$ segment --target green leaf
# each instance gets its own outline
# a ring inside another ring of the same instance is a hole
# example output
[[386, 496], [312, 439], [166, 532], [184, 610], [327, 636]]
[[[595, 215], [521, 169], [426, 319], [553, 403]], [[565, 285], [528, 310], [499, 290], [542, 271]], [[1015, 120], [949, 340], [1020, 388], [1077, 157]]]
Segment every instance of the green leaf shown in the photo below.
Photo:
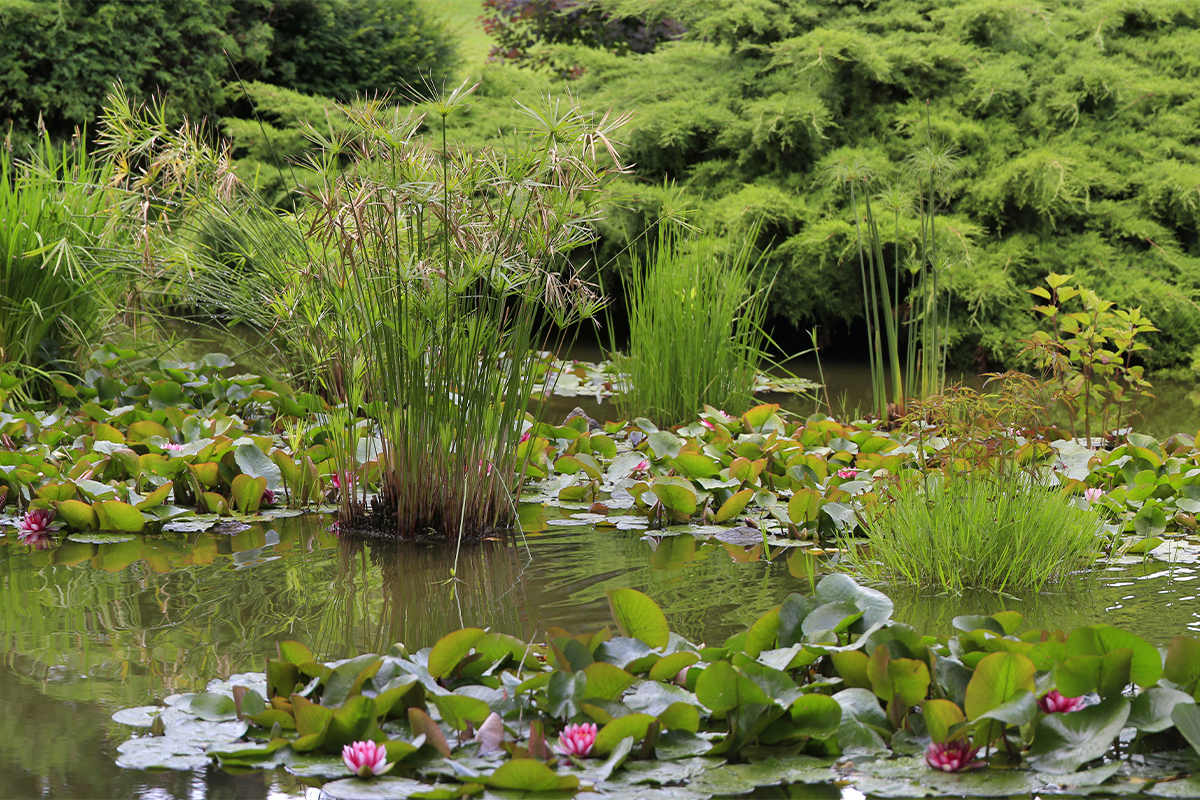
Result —
[[741, 514], [754, 496], [754, 489], [748, 488], [739, 491], [730, 496], [720, 507], [715, 514], [714, 522], [718, 524], [725, 522]]
[[142, 500], [135, 505], [139, 511], [146, 510], [159, 506], [163, 503], [173, 490], [173, 483], [168, 481], [153, 491]]
[[597, 755], [603, 756], [613, 751], [625, 737], [633, 737], [635, 744], [645, 738], [650, 725], [655, 722], [655, 718], [647, 714], [635, 713], [616, 718], [606, 724], [598, 731], [592, 750]]
[[684, 478], [673, 477], [655, 478], [651, 487], [651, 491], [663, 504], [667, 508], [679, 515], [690, 516], [696, 512], [698, 503], [696, 491], [693, 485]]
[[678, 455], [685, 443], [682, 439], [666, 431], [655, 431], [648, 436], [648, 444], [656, 459], [667, 457], [673, 458]]
[[700, 659], [700, 654], [693, 651], [681, 651], [665, 657], [656, 662], [646, 676], [652, 681], [661, 682], [670, 681], [677, 675], [679, 671], [690, 665], [698, 663]]
[[1055, 682], [1060, 692], [1067, 697], [1079, 697], [1094, 691], [1105, 697], [1121, 693], [1130, 680], [1132, 650], [1124, 647], [1100, 656], [1093, 655], [1072, 657], [1058, 664], [1054, 669]]
[[1200, 641], [1193, 637], [1177, 636], [1170, 642], [1165, 659], [1163, 676], [1187, 691], [1193, 692], [1193, 698], [1200, 690]]
[[478, 628], [466, 628], [448, 634], [437, 641], [429, 654], [428, 670], [430, 675], [436, 679], [443, 678], [449, 675], [470, 652], [477, 641], [485, 635], [485, 631]]
[[577, 789], [579, 785], [578, 777], [571, 775], [560, 776], [542, 762], [531, 758], [522, 758], [508, 761], [495, 770], [487, 780], [487, 786], [496, 789], [521, 790], [534, 792], [567, 791]]
[[205, 692], [195, 695], [192, 699], [190, 706], [191, 711], [202, 719], [212, 721], [236, 719], [236, 710], [233, 698], [222, 694]]
[[695, 688], [697, 699], [708, 708], [715, 712], [726, 712], [747, 704], [771, 705], [772, 701], [757, 684], [737, 671], [729, 661], [716, 661], [699, 674]]
[[1174, 708], [1181, 703], [1194, 704], [1194, 699], [1185, 692], [1155, 685], [1141, 693], [1132, 701], [1130, 715], [1126, 723], [1144, 733], [1156, 733], [1169, 729], [1174, 723], [1172, 715]]
[[1068, 657], [1083, 655], [1104, 655], [1117, 649], [1128, 648], [1132, 651], [1130, 679], [1139, 686], [1146, 687], [1154, 685], [1162, 675], [1163, 665], [1162, 658], [1158, 650], [1140, 637], [1109, 625], [1102, 624], [1077, 628], [1071, 632], [1066, 641], [1066, 653]]
[[263, 495], [267, 488], [267, 480], [261, 477], [255, 478], [245, 474], [240, 474], [234, 477], [231, 486], [231, 497], [240, 514], [253, 514], [259, 509]]
[[58, 514], [72, 530], [81, 531], [93, 531], [99, 529], [99, 519], [97, 513], [91, 505], [78, 500], [65, 500], [58, 504], [57, 509]]
[[1039, 723], [1029, 751], [1029, 761], [1037, 770], [1054, 774], [1074, 773], [1083, 763], [1105, 756], [1130, 714], [1130, 701], [1123, 696], [1116, 695], [1097, 704], [1071, 713], [1046, 715]]
[[777, 607], [768, 612], [757, 620], [749, 629], [745, 647], [745, 653], [752, 658], [757, 658], [762, 651], [773, 648], [778, 634], [780, 608]]
[[584, 699], [598, 699], [606, 701], [614, 701], [638, 679], [633, 675], [614, 665], [603, 662], [593, 662], [582, 669], [587, 678]]
[[840, 725], [842, 716], [842, 708], [834, 698], [824, 694], [810, 693], [797, 698], [790, 707], [791, 720], [796, 729], [795, 733], [809, 737], [826, 738], [836, 733]]
[[1200, 707], [1194, 704], [1179, 703], [1175, 706], [1171, 713], [1171, 718], [1175, 725], [1194, 750], [1200, 753]]
[[186, 404], [186, 397], [180, 384], [174, 381], [164, 381], [152, 387], [148, 397], [148, 405], [153, 409], [159, 409], [174, 406], [181, 406]]
[[137, 532], [142, 531], [145, 525], [145, 520], [141, 512], [133, 506], [123, 502], [114, 500], [96, 502], [93, 506], [99, 521], [100, 529], [108, 531]]
[[1008, 652], [997, 652], [984, 657], [977, 665], [966, 690], [964, 708], [967, 718], [971, 720], [1013, 699], [1022, 691], [1032, 692], [1036, 690], [1034, 678], [1037, 670], [1032, 661], [1024, 655]]
[[933, 742], [945, 742], [949, 740], [950, 729], [966, 720], [964, 713], [956, 704], [949, 700], [941, 699], [926, 700], [922, 705], [922, 710], [927, 729]]
[[654, 649], [664, 647], [669, 643], [670, 630], [664, 614], [657, 604], [648, 596], [634, 589], [624, 588], [610, 590], [606, 593], [614, 620], [621, 633], [625, 636], [638, 639]]
[[453, 694], [445, 695], [432, 695], [429, 699], [438, 709], [444, 722], [452, 728], [462, 730], [466, 728], [468, 722], [476, 726], [481, 725], [491, 712], [487, 703], [476, 698]]
[[448, 758], [451, 752], [444, 734], [439, 727], [425, 711], [417, 708], [408, 708], [408, 716], [411, 732], [414, 738], [421, 735], [425, 735], [425, 743], [433, 747], [442, 756]]
[[1019, 726], [1026, 724], [1037, 718], [1038, 710], [1037, 702], [1032, 692], [1021, 691], [1013, 698], [976, 717], [972, 722], [977, 723], [987, 720], [994, 720], [1008, 725]]
[[275, 491], [281, 489], [281, 472], [279, 466], [270, 458], [255, 444], [249, 443], [238, 446], [234, 451], [234, 460], [241, 472], [254, 478], [264, 478], [269, 489]]

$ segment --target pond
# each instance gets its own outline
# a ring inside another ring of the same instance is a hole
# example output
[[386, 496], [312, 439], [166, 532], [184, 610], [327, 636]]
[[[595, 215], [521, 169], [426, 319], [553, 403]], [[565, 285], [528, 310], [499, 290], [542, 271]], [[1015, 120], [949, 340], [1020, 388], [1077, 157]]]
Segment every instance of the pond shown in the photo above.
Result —
[[[0, 541], [0, 616], [3, 620], [0, 713], [0, 797], [280, 798], [305, 796], [306, 787], [285, 773], [142, 772], [115, 767], [116, 747], [130, 731], [110, 720], [113, 710], [158, 701], [170, 693], [199, 690], [210, 678], [263, 668], [278, 639], [299, 639], [324, 660], [383, 650], [397, 640], [417, 649], [464, 625], [478, 625], [528, 638], [553, 625], [581, 631], [611, 623], [605, 590], [633, 586], [661, 604], [673, 630], [696, 642], [716, 643], [745, 627], [793, 592], [808, 593], [815, 572], [830, 568], [793, 548], [764, 561], [761, 546], [744, 547], [681, 536], [650, 537], [637, 532], [556, 525], [553, 512], [527, 520], [526, 532], [515, 539], [463, 547], [455, 572], [450, 548], [348, 540], [328, 532], [329, 518], [315, 514], [282, 519], [232, 534], [200, 533], [125, 537], [124, 541], [99, 544], [69, 541], [42, 552], [18, 544], [12, 534]], [[1013, 608], [1026, 614], [1031, 625], [1065, 629], [1102, 620], [1125, 627], [1160, 645], [1188, 630], [1200, 631], [1197, 573], [1190, 568], [1151, 561], [1112, 566], [1078, 590], [1023, 599], [986, 594], [954, 599], [926, 596], [905, 587], [881, 586], [897, 601], [896, 618], [930, 632], [949, 633], [951, 616]]]

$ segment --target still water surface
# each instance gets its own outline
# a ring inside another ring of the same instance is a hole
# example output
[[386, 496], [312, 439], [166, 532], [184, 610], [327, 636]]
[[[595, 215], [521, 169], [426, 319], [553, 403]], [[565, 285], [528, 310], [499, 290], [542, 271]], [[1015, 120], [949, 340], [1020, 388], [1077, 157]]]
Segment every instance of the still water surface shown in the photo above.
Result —
[[[539, 523], [514, 543], [488, 542], [462, 549], [455, 582], [448, 581], [454, 555], [448, 548], [343, 540], [327, 532], [328, 518], [311, 514], [254, 527], [233, 536], [204, 533], [137, 536], [116, 544], [64, 543], [54, 550], [32, 551], [10, 536], [0, 540], [0, 797], [279, 798], [304, 796], [306, 787], [287, 774], [155, 773], [115, 768], [115, 748], [130, 732], [108, 719], [114, 710], [201, 688], [210, 678], [262, 668], [277, 639], [299, 639], [326, 660], [369, 651], [380, 652], [397, 640], [417, 649], [464, 625], [488, 626], [525, 638], [554, 625], [575, 630], [595, 629], [610, 622], [605, 590], [626, 585], [646, 592], [664, 607], [672, 628], [693, 641], [720, 642], [796, 591], [809, 592], [811, 559], [793, 550], [766, 562], [758, 548], [700, 542], [689, 536], [644, 539], [640, 533], [567, 528]], [[1102, 620], [1130, 628], [1158, 645], [1200, 624], [1195, 571], [1154, 562], [1112, 569], [1083, 590], [1022, 600], [986, 595], [955, 599], [921, 596], [903, 587], [882, 587], [897, 599], [897, 617], [927, 632], [949, 632], [952, 615], [1012, 608], [1025, 612], [1033, 625], [1059, 629]]]

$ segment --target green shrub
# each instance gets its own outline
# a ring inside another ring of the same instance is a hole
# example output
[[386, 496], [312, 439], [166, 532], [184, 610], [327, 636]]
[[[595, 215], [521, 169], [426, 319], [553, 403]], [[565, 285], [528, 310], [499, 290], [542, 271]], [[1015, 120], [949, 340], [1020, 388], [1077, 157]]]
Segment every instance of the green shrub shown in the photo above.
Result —
[[928, 478], [895, 485], [875, 512], [867, 514], [863, 522], [867, 545], [859, 551], [853, 543], [846, 542], [848, 560], [872, 579], [930, 587], [956, 594], [967, 588], [999, 591], [1040, 590], [1048, 584], [1069, 579], [1074, 571], [1086, 567], [1100, 548], [1101, 521], [1094, 512], [1080, 508], [1056, 489], [1026, 480], [1023, 473], [1003, 472], [976, 471], [949, 476], [934, 472]]
[[226, 84], [237, 77], [345, 99], [366, 93], [386, 92], [431, 80], [439, 83], [453, 68], [457, 57], [447, 27], [418, 0], [189, 0], [185, 3], [147, 0], [0, 0], [0, 120], [8, 119], [21, 136], [32, 137], [40, 116], [53, 136], [60, 137], [94, 121], [111, 86], [119, 80], [137, 98], [165, 92], [172, 115], [200, 116], [240, 112], [241, 91]]
[[762, 360], [765, 336], [762, 326], [766, 310], [766, 292], [752, 289], [751, 249], [746, 245], [723, 255], [724, 242], [703, 239], [685, 243], [675, 241], [670, 234], [661, 234], [652, 260], [635, 259], [626, 292], [630, 334], [628, 354], [614, 354], [614, 366], [624, 377], [625, 386], [615, 400], [623, 417], [645, 416], [661, 426], [691, 421], [708, 404], [737, 415], [750, 406], [755, 379]]

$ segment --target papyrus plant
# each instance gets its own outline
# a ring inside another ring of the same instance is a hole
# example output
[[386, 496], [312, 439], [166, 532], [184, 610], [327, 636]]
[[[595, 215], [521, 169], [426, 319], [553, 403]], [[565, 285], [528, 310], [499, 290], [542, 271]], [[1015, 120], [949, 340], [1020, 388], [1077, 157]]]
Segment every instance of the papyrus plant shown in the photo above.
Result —
[[[446, 119], [468, 101], [471, 90], [464, 87], [418, 108], [373, 98], [338, 107], [348, 125], [313, 121], [305, 130], [313, 146], [305, 174], [319, 176], [302, 188], [306, 202], [290, 217], [271, 213], [244, 185], [229, 193], [223, 178], [188, 203], [188, 230], [223, 228], [236, 234], [220, 237], [223, 250], [190, 238], [188, 292], [196, 302], [222, 308], [274, 334], [297, 365], [333, 404], [332, 418], [346, 421], [326, 441], [341, 473], [366, 477], [379, 468], [379, 493], [367, 503], [367, 480], [341, 480], [340, 504], [343, 524], [366, 524], [383, 534], [405, 538], [478, 536], [513, 523], [515, 497], [532, 443], [521, 442], [528, 401], [548, 326], [560, 329], [595, 312], [601, 303], [566, 258], [591, 238], [607, 178], [622, 169], [612, 137], [626, 116], [590, 117], [571, 102], [548, 99], [522, 108], [530, 123], [524, 134], [487, 150], [456, 147], [448, 138]], [[367, 423], [349, 424], [358, 413]]]

